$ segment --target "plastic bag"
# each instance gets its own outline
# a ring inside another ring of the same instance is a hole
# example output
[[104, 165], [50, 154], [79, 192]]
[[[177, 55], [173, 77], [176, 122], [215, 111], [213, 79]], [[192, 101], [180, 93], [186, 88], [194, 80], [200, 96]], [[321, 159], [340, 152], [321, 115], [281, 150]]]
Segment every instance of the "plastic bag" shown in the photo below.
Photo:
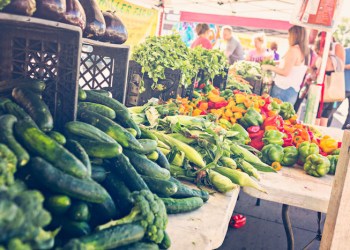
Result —
[[118, 44], [122, 44], [125, 43], [128, 38], [128, 33], [125, 26], [124, 25], [121, 20], [117, 17], [115, 13], [111, 12], [103, 12], [103, 14], [106, 24], [106, 31], [102, 39], [104, 41], [108, 41], [112, 43]]
[[84, 10], [81, 4], [78, 0], [66, 0], [66, 11], [64, 14], [64, 22], [70, 24], [77, 26], [78, 26], [83, 30], [85, 29], [86, 25], [86, 15]]
[[88, 38], [100, 38], [105, 34], [106, 28], [106, 24], [102, 13], [98, 5], [96, 0], [80, 0], [81, 5], [82, 5], [86, 15], [86, 27], [84, 31], [84, 36]]

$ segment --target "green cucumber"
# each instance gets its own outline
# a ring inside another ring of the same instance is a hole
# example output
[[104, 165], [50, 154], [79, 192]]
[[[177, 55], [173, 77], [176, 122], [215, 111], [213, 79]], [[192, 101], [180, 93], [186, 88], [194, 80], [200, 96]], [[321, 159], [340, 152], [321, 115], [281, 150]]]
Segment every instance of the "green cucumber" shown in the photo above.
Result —
[[165, 230], [164, 232], [164, 237], [162, 241], [159, 245], [160, 249], [169, 249], [171, 246], [171, 240], [167, 232]]
[[91, 233], [91, 229], [88, 223], [84, 221], [80, 222], [67, 220], [68, 219], [61, 218], [61, 230], [64, 235], [69, 237], [70, 238], [74, 238], [86, 236], [90, 234]]
[[6, 113], [14, 115], [18, 120], [27, 120], [32, 122], [36, 126], [35, 122], [32, 119], [26, 111], [24, 111], [24, 109], [15, 103], [11, 101], [4, 104], [4, 109]]
[[90, 218], [90, 213], [88, 204], [85, 202], [78, 201], [78, 202], [73, 203], [68, 212], [69, 218], [74, 221], [81, 222], [83, 221], [88, 222]]
[[113, 173], [109, 173], [106, 177], [105, 180], [102, 184], [106, 189], [109, 193], [117, 206], [120, 210], [123, 216], [127, 215], [131, 210], [133, 206], [133, 203], [131, 197], [131, 193], [129, 189], [121, 177]]
[[130, 244], [136, 242], [140, 241], [144, 236], [145, 232], [143, 227], [137, 224], [126, 224], [122, 225], [116, 226], [104, 230], [98, 231], [86, 236], [84, 236], [79, 239], [82, 243], [86, 245], [87, 249], [112, 249]]
[[153, 151], [152, 153], [146, 155], [149, 160], [156, 162], [158, 160], [159, 156], [158, 152], [157, 151]]
[[0, 109], [4, 111], [4, 112], [6, 111], [5, 107], [6, 103], [11, 103], [12, 101], [8, 98], [4, 97], [0, 97]]
[[178, 199], [168, 198], [161, 198], [164, 203], [165, 206], [168, 214], [175, 214], [189, 212], [195, 210], [199, 208], [203, 205], [203, 201], [201, 198], [197, 197], [191, 197], [189, 198]]
[[100, 158], [92, 158], [94, 157], [90, 158], [91, 164], [94, 165], [104, 166], [104, 160]]
[[123, 126], [123, 127], [128, 128], [132, 128], [137, 132], [137, 136], [135, 137], [140, 138], [141, 136], [141, 131], [139, 127], [136, 122], [132, 119], [132, 117], [129, 118], [125, 120], [121, 119], [121, 117], [118, 117], [118, 113], [117, 116], [115, 120]]
[[131, 128], [126, 128], [126, 130], [130, 132], [134, 137], [137, 137], [137, 131], [135, 129]]
[[84, 178], [89, 177], [89, 173], [83, 163], [79, 160], [71, 153], [61, 145], [53, 139], [34, 126], [28, 121], [23, 120], [15, 123], [15, 130], [16, 134], [23, 144], [26, 149], [40, 156], [46, 160], [53, 164], [58, 168], [65, 172], [75, 176], [79, 178]]
[[86, 100], [87, 96], [85, 89], [84, 91], [79, 85], [78, 90], [78, 100], [81, 101], [82, 101]]
[[51, 213], [59, 215], [64, 213], [67, 212], [71, 205], [71, 200], [69, 196], [65, 195], [53, 195], [55, 196], [51, 196], [45, 199], [45, 206]]
[[[93, 210], [95, 217], [95, 223], [99, 225], [104, 224], [114, 219], [122, 217], [120, 215], [121, 213], [119, 209], [116, 205], [112, 198], [109, 196], [107, 200], [102, 203], [96, 204], [93, 205]], [[94, 219], [93, 217], [92, 220]]]
[[144, 242], [137, 242], [132, 244], [120, 247], [116, 250], [159, 250], [159, 249], [158, 245], [154, 243]]
[[173, 177], [171, 177], [169, 181], [170, 181], [177, 185], [177, 192], [170, 197], [175, 198], [184, 198], [197, 197], [201, 198], [204, 202], [208, 201], [209, 197], [209, 193], [207, 191], [203, 190], [199, 190], [193, 189], [185, 185], [184, 184]]
[[87, 123], [77, 121], [73, 121], [65, 124], [65, 132], [70, 135], [74, 135], [81, 138], [99, 141], [112, 143], [116, 141], [111, 137], [99, 129]]
[[158, 142], [158, 138], [149, 130], [143, 127], [140, 127], [141, 133], [141, 139], [147, 139], [156, 140], [154, 141]]
[[14, 88], [18, 87], [30, 89], [32, 91], [39, 94], [43, 92], [45, 90], [46, 86], [45, 82], [44, 82], [41, 80], [24, 78], [23, 79], [19, 79], [2, 81], [0, 83], [0, 92], [3, 93], [11, 93], [13, 89]]
[[116, 142], [111, 143], [109, 142], [102, 142], [93, 140], [85, 139], [78, 139], [78, 141], [83, 147], [87, 153], [90, 157], [95, 157], [105, 159], [113, 158], [122, 153], [122, 147]]
[[79, 120], [90, 124], [98, 128], [110, 136], [124, 147], [129, 148], [135, 150], [137, 149], [142, 150], [142, 146], [131, 133], [121, 126], [110, 119], [107, 118], [99, 114], [93, 112], [87, 111], [79, 111], [78, 114]]
[[100, 183], [104, 182], [106, 178], [110, 173], [107, 173], [104, 167], [96, 165], [93, 165], [92, 167], [92, 171], [91, 178], [95, 181], [99, 183]]
[[141, 144], [142, 148], [140, 149], [135, 149], [136, 152], [142, 154], [149, 154], [151, 153], [157, 149], [157, 142], [156, 140], [148, 139], [140, 139], [137, 141]]
[[57, 193], [64, 194], [77, 199], [89, 202], [96, 203], [101, 203], [105, 201], [109, 198], [109, 195], [105, 189], [97, 183], [89, 179], [80, 179], [65, 173], [62, 171], [54, 167], [43, 159], [39, 157], [34, 157], [30, 162], [30, 166], [31, 172], [35, 179], [40, 183], [50, 190]]
[[7, 145], [13, 152], [16, 155], [17, 159], [17, 163], [19, 166], [23, 166], [27, 164], [30, 158], [30, 157], [26, 150], [18, 143], [14, 136], [14, 125], [17, 121], [17, 119], [15, 116], [8, 114], [9, 115], [4, 115], [0, 116], [0, 143], [3, 143]]
[[142, 176], [143, 180], [144, 180], [151, 191], [156, 194], [162, 197], [170, 197], [176, 193], [177, 191], [177, 185], [172, 182], [169, 181], [146, 176]]
[[156, 161], [156, 162], [159, 166], [168, 170], [170, 170], [170, 164], [167, 158], [162, 151], [158, 148], [156, 150], [157, 154], [158, 152], [158, 157]]
[[78, 104], [78, 108], [82, 111], [89, 111], [97, 113], [106, 117], [113, 120], [114, 119], [116, 118], [116, 115], [114, 110], [104, 105], [95, 103], [87, 102], [81, 102]]
[[12, 92], [12, 96], [19, 105], [23, 107], [26, 111], [32, 118], [41, 130], [47, 132], [53, 129], [53, 118], [48, 107], [42, 99], [38, 94], [28, 89], [22, 88], [14, 88]]
[[122, 176], [125, 183], [130, 190], [131, 192], [136, 191], [140, 191], [144, 189], [149, 190], [149, 188], [130, 162], [128, 158], [123, 153], [112, 160], [111, 168], [110, 168], [112, 172], [113, 172], [117, 175]]
[[66, 139], [64, 135], [56, 131], [51, 131], [47, 133], [50, 137], [60, 144], [63, 145], [67, 144], [66, 143]]
[[85, 166], [87, 170], [89, 178], [91, 175], [91, 163], [88, 155], [83, 146], [78, 142], [74, 140], [68, 140], [66, 146], [66, 148], [82, 162]]
[[90, 91], [101, 94], [102, 95], [107, 97], [111, 97], [112, 95], [110, 91], [103, 89], [91, 89]]
[[152, 161], [147, 158], [146, 156], [142, 155], [139, 154], [129, 150], [124, 149], [124, 153], [129, 159], [131, 163], [139, 174], [160, 179], [167, 180], [170, 178], [170, 172], [166, 169], [162, 168], [158, 165]]

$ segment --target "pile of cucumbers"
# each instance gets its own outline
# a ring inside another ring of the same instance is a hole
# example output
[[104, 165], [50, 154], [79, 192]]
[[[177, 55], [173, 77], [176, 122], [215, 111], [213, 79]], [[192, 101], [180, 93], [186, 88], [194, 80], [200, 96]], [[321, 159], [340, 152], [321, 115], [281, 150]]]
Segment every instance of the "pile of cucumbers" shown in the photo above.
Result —
[[[0, 142], [13, 152], [17, 160], [15, 178], [24, 180], [29, 188], [41, 190], [45, 197], [45, 208], [52, 214], [52, 222], [47, 229], [54, 230], [60, 228], [55, 245], [63, 245], [70, 239], [92, 235], [91, 240], [99, 238], [95, 243], [97, 249], [109, 249], [103, 242], [103, 238], [111, 246], [119, 246], [139, 242], [138, 231], [128, 227], [118, 230], [112, 230], [108, 233], [95, 235], [94, 228], [111, 220], [121, 218], [130, 212], [132, 204], [130, 194], [135, 191], [150, 190], [162, 198], [168, 213], [180, 213], [194, 210], [202, 206], [209, 196], [206, 191], [192, 189], [170, 176], [170, 165], [164, 154], [157, 149], [157, 140], [146, 129], [140, 129], [132, 119], [128, 109], [122, 104], [111, 97], [109, 92], [101, 90], [79, 90], [77, 121], [68, 122], [62, 131], [55, 131], [53, 118], [48, 107], [42, 99], [42, 93], [46, 86], [42, 80], [14, 81], [8, 89], [9, 96], [0, 98]], [[123, 230], [124, 238], [120, 237], [120, 230]], [[154, 244], [149, 249], [158, 249]], [[4, 155], [0, 151], [0, 159]]]

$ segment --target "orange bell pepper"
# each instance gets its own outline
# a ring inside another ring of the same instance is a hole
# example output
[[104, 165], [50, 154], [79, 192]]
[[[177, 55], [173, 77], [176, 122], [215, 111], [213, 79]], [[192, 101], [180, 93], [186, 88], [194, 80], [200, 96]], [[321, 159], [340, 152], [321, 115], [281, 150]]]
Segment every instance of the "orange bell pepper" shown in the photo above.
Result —
[[220, 102], [225, 101], [225, 98], [218, 95], [216, 95], [212, 92], [209, 92], [208, 95], [208, 99], [212, 102], [217, 103], [215, 102]]
[[235, 124], [237, 120], [236, 118], [231, 117], [230, 120], [232, 124]]
[[208, 104], [209, 103], [205, 102], [202, 101], [199, 106], [198, 108], [203, 111], [209, 110], [208, 109]]
[[266, 126], [265, 129], [265, 131], [270, 130], [278, 130], [276, 126]]
[[210, 92], [211, 92], [216, 95], [220, 95], [220, 91], [217, 89], [213, 88]]
[[281, 170], [282, 169], [282, 165], [278, 162], [273, 162], [271, 165], [271, 167], [277, 171]]
[[253, 103], [251, 100], [247, 99], [243, 101], [245, 102], [244, 103], [245, 107], [249, 108], [249, 106], [250, 108]]
[[192, 116], [199, 116], [202, 112], [202, 110], [200, 109], [195, 109], [194, 111], [193, 109]]
[[225, 113], [223, 114], [228, 117], [232, 117], [234, 114], [230, 109], [226, 109]]
[[333, 151], [338, 148], [338, 142], [334, 139], [329, 136], [325, 136], [321, 138], [320, 141], [319, 145], [323, 152], [327, 153], [328, 154], [332, 152]]
[[236, 106], [233, 106], [231, 109], [232, 112], [236, 113], [237, 112], [241, 113], [245, 113], [248, 111], [244, 109]]

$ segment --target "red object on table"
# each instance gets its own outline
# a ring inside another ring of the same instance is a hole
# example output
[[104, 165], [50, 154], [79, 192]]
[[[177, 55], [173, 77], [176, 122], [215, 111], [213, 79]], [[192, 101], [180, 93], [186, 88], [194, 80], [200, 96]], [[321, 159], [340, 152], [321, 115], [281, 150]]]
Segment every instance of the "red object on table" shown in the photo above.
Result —
[[246, 225], [246, 218], [245, 216], [241, 214], [239, 214], [232, 216], [229, 224], [229, 225], [234, 228], [238, 228], [237, 229], [242, 227]]

